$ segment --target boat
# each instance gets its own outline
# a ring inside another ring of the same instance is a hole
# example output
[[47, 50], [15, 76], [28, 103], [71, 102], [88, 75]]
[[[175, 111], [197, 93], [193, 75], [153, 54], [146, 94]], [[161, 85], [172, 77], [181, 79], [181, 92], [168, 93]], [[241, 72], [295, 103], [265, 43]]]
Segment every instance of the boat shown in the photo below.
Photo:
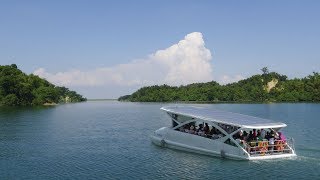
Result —
[[158, 146], [208, 155], [239, 160], [257, 160], [283, 158], [293, 157], [296, 156], [293, 138], [285, 138], [283, 133], [280, 130], [288, 125], [281, 122], [277, 122], [267, 119], [214, 109], [210, 107], [178, 106], [168, 106], [160, 108], [167, 113], [171, 119], [172, 123], [171, 127], [163, 127], [155, 131], [151, 136], [152, 142]]

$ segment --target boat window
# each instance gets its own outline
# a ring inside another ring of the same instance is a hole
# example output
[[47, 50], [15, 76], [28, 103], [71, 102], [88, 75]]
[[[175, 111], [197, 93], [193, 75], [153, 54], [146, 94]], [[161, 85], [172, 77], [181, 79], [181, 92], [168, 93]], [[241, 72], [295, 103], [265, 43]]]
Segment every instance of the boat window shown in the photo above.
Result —
[[187, 121], [193, 120], [195, 118], [185, 116], [172, 113], [169, 113], [168, 111], [168, 115], [178, 123], [183, 123]]
[[211, 139], [217, 139], [221, 138], [225, 136], [226, 135], [222, 133], [217, 129], [213, 126], [209, 125], [208, 123], [200, 122], [194, 122], [194, 121], [174, 129], [181, 132], [183, 132], [200, 136]]
[[178, 124], [176, 121], [172, 120], [172, 127], [176, 127]]
[[219, 126], [229, 134], [230, 134], [235, 131], [239, 129], [240, 127], [235, 126], [226, 124], [218, 123], [218, 127]]

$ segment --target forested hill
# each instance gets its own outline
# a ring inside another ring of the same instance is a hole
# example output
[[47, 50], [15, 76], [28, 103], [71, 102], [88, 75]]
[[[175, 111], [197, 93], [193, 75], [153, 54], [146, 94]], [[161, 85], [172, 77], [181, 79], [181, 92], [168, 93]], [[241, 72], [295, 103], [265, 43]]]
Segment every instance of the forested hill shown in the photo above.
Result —
[[28, 75], [19, 70], [15, 64], [10, 65], [0, 66], [0, 105], [13, 106], [21, 106], [38, 105], [58, 103], [77, 102], [86, 101], [86, 99], [74, 91], [70, 91], [68, 88], [56, 86], [50, 83], [46, 80], [32, 74]]
[[320, 102], [320, 77], [319, 73], [314, 73], [304, 78], [287, 79], [287, 76], [278, 74], [279, 73], [266, 71], [261, 75], [255, 75], [247, 79], [238, 81], [238, 82], [225, 85], [220, 85], [215, 81], [204, 83], [196, 83], [184, 86], [177, 87], [165, 85], [157, 86], [144, 87], [130, 95], [123, 96], [118, 99], [120, 101], [145, 102], [164, 102], [187, 101], [210, 102]]

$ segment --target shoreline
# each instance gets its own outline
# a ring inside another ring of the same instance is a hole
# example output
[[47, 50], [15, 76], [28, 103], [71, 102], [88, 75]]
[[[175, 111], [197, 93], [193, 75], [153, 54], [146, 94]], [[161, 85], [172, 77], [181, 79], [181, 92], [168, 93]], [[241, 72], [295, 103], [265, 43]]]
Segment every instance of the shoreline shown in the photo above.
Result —
[[119, 101], [116, 99], [87, 99], [87, 101]]
[[124, 102], [141, 103], [169, 103], [186, 104], [288, 104], [286, 103], [295, 104], [300, 104], [304, 103], [313, 104], [320, 104], [320, 102], [308, 101], [301, 101], [297, 102], [289, 101], [283, 101], [279, 102], [271, 101], [262, 102], [242, 101], [214, 101], [216, 102], [210, 101], [167, 101], [163, 102], [159, 101], [121, 101], [117, 100], [120, 102]]

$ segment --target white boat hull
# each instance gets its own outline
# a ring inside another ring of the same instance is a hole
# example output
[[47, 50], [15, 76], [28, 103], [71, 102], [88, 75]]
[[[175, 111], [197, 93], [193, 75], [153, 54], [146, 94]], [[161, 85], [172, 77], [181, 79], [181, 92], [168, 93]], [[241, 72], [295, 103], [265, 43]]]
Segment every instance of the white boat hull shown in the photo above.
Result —
[[156, 131], [151, 137], [152, 142], [156, 145], [163, 147], [185, 151], [195, 153], [207, 155], [211, 156], [220, 157], [239, 160], [255, 160], [270, 159], [290, 157], [296, 156], [294, 153], [290, 154], [266, 155], [260, 156], [250, 156], [246, 151], [241, 148], [232, 146], [219, 141], [219, 139], [215, 140], [199, 136], [173, 130], [169, 128], [164, 127]]

